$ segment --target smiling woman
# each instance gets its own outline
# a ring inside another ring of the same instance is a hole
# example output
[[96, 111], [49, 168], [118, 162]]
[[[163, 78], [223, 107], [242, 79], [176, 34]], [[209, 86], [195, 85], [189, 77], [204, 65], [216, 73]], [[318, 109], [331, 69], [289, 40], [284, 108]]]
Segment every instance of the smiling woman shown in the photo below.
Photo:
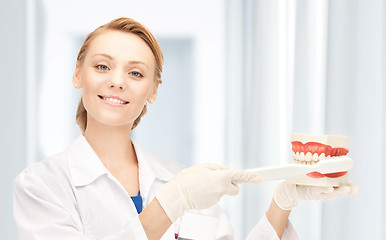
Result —
[[[115, 126], [119, 125], [123, 125], [127, 128], [126, 133], [130, 132], [139, 122], [141, 118], [146, 112], [146, 101], [151, 102], [155, 100], [159, 83], [155, 79], [155, 70], [156, 61], [151, 50], [143, 40], [133, 34], [115, 30], [105, 30], [103, 34], [97, 34], [88, 46], [84, 56], [80, 51], [75, 72], [73, 78], [73, 83], [79, 88], [83, 88], [81, 100], [79, 106], [80, 112], [83, 116], [78, 115], [78, 124], [82, 126], [86, 126], [85, 131], [90, 131], [92, 126], [87, 127], [92, 122], [105, 122]], [[87, 118], [83, 117], [87, 112]]]
[[[154, 37], [146, 27], [140, 24], [136, 24], [133, 22], [129, 25], [124, 17], [101, 26], [88, 35], [83, 44], [78, 54], [77, 61], [77, 68], [74, 74], [73, 83], [80, 87], [79, 76], [79, 67], [85, 64], [89, 64], [89, 68], [95, 67], [102, 72], [110, 72], [110, 78], [113, 66], [115, 74], [119, 67], [123, 68], [121, 74], [127, 74], [137, 78], [143, 77], [147, 80], [154, 80], [154, 98], [155, 98], [158, 86], [162, 82], [161, 77], [163, 61], [163, 55], [160, 47]], [[86, 110], [83, 101], [82, 97], [78, 106], [76, 118], [78, 124], [83, 132], [85, 131], [87, 124]], [[144, 105], [141, 112], [132, 125], [132, 130], [136, 127], [140, 121], [142, 116], [147, 113], [147, 107]], [[110, 49], [113, 54], [117, 54], [117, 59], [107, 53]], [[107, 37], [102, 34], [108, 31], [112, 38]], [[119, 60], [123, 62], [124, 66], [117, 65]], [[150, 103], [153, 103], [155, 99], [150, 98]], [[110, 43], [117, 41], [118, 45]], [[86, 53], [90, 58], [85, 57]], [[134, 58], [138, 56], [140, 60]], [[107, 43], [103, 41], [107, 39]], [[102, 44], [103, 46], [97, 45]]]

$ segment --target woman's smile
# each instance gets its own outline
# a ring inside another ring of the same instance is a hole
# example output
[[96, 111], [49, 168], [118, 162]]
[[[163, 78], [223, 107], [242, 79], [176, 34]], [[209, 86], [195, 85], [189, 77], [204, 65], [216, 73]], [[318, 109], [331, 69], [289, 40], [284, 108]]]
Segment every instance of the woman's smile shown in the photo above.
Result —
[[115, 107], [122, 107], [129, 103], [129, 102], [119, 97], [115, 96], [110, 96], [112, 95], [106, 96], [98, 95], [98, 96], [102, 101], [110, 106]]

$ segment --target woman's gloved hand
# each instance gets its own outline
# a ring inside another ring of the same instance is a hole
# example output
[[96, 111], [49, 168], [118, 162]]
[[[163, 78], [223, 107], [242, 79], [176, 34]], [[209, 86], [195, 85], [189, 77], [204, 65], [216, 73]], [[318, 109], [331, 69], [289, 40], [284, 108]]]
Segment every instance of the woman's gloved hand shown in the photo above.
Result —
[[194, 209], [198, 210], [208, 208], [217, 203], [223, 195], [227, 194], [232, 195], [236, 195], [239, 191], [238, 183], [260, 183], [261, 179], [259, 176], [252, 172], [226, 168], [216, 164], [201, 164], [196, 166], [184, 169], [176, 175], [173, 179], [156, 190], [155, 195], [164, 210], [171, 221], [174, 222], [178, 217], [182, 216], [185, 210]]
[[357, 184], [349, 183], [346, 185], [338, 187], [327, 187], [309, 186], [292, 184], [287, 181], [284, 181], [276, 187], [274, 195], [274, 200], [279, 207], [284, 210], [289, 210], [297, 206], [298, 200], [316, 200], [323, 201], [335, 198], [356, 194], [358, 192], [358, 188]]

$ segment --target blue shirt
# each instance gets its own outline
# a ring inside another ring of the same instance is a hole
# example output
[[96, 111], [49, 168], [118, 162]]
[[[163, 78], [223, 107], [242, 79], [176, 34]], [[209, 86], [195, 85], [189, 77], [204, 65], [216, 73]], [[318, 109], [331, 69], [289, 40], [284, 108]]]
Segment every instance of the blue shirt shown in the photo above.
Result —
[[142, 198], [140, 194], [140, 190], [138, 193], [138, 196], [133, 196], [131, 197], [132, 201], [133, 201], [139, 215], [142, 211], [142, 207], [143, 203]]

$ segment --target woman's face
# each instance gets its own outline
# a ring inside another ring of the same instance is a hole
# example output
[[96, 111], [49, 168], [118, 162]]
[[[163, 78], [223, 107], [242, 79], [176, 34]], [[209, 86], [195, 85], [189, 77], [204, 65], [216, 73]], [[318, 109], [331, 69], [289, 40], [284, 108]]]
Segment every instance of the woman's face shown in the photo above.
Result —
[[82, 90], [82, 95], [83, 103], [88, 114], [88, 122], [95, 120], [103, 124], [114, 126], [128, 125], [130, 129], [135, 119], [138, 117], [147, 101], [151, 102], [155, 100], [158, 86], [154, 81], [155, 67], [155, 59], [151, 50], [142, 39], [133, 34], [119, 31], [107, 31], [100, 34], [94, 38], [88, 47], [86, 55], [82, 63], [76, 68], [73, 79], [73, 83], [78, 85]]

